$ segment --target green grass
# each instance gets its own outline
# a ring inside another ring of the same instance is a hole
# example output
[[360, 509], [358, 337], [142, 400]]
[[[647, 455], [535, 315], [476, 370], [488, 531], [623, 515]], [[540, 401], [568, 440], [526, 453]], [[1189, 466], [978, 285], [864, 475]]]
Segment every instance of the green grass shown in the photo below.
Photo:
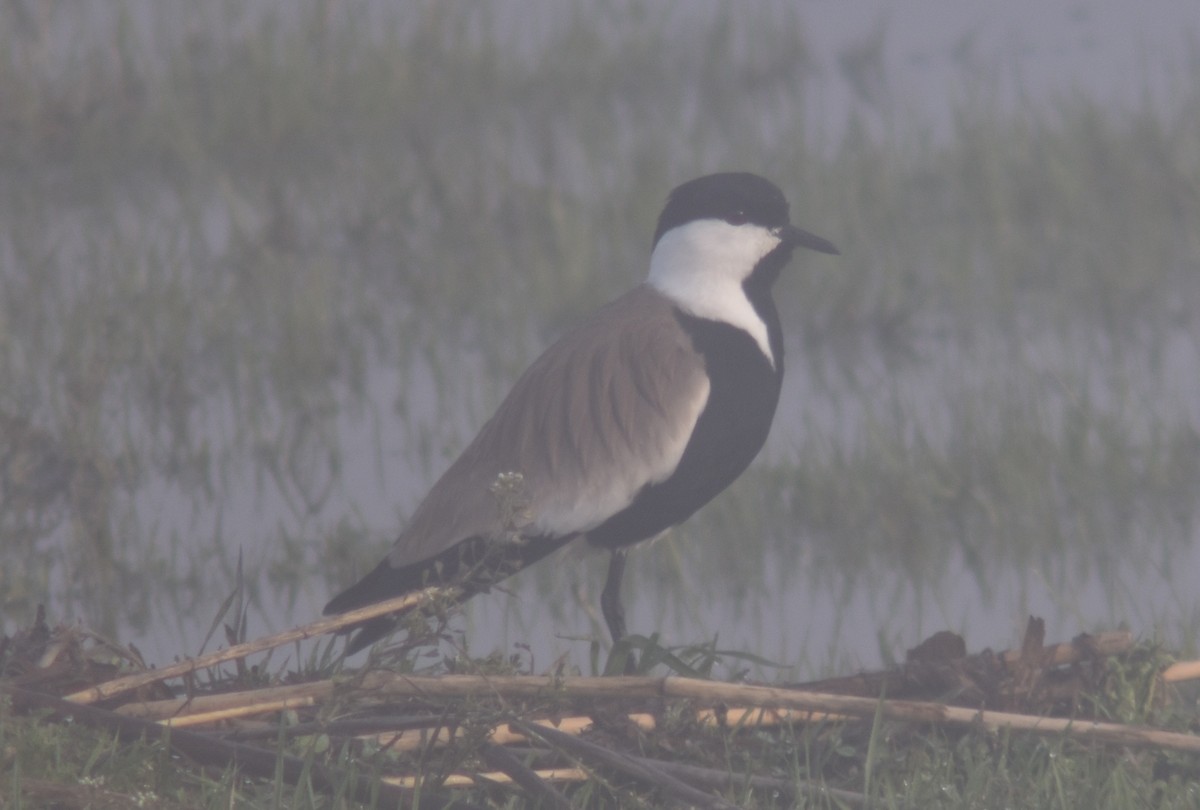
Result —
[[[722, 729], [700, 724], [687, 702], [672, 702], [658, 709], [659, 725], [655, 732], [635, 734], [611, 719], [632, 708], [611, 697], [588, 702], [599, 720], [589, 739], [603, 747], [653, 759], [696, 766], [735, 775], [723, 796], [741, 807], [844, 807], [831, 796], [805, 793], [802, 786], [814, 784], [867, 795], [873, 807], [1079, 808], [1192, 807], [1197, 799], [1195, 756], [1154, 748], [1091, 745], [1069, 736], [1045, 737], [882, 720], [754, 729]], [[486, 730], [512, 716], [576, 714], [580, 708], [553, 694], [539, 699], [504, 702], [428, 699], [374, 709], [375, 714], [436, 714], [465, 731], [455, 746], [398, 752], [368, 741], [352, 747], [335, 730], [289, 733], [298, 720], [293, 710], [280, 719], [278, 752], [338, 772], [328, 790], [307, 779], [286, 779], [281, 762], [275, 775], [255, 778], [172, 755], [163, 743], [124, 742], [82, 723], [48, 722], [41, 714], [16, 714], [7, 702], [0, 704], [0, 800], [4, 807], [137, 807], [353, 808], [367, 806], [347, 799], [352, 776], [399, 772], [432, 775], [481, 768], [478, 750]], [[1195, 728], [1196, 691], [1188, 688], [1164, 694], [1155, 679], [1168, 658], [1160, 647], [1143, 644], [1118, 659], [1108, 659], [1098, 689], [1078, 703], [1082, 716], [1177, 730]], [[643, 784], [615, 778], [601, 767], [592, 780], [569, 790], [575, 808], [661, 806], [662, 798]], [[489, 806], [527, 806], [512, 789], [438, 791], [438, 797]], [[319, 723], [353, 715], [357, 699], [367, 701], [356, 714], [371, 710], [372, 698], [349, 689], [314, 715]], [[443, 661], [438, 669], [511, 675], [512, 661]], [[748, 776], [778, 780], [800, 791], [794, 804], [776, 787], [754, 787]], [[249, 723], [250, 744], [271, 748]]]
[[162, 808], [187, 806], [174, 800], [188, 783], [203, 781], [198, 774], [180, 778], [183, 774], [171, 764], [169, 751], [163, 746], [137, 744], [124, 746], [111, 735], [80, 727], [40, 722], [39, 717], [13, 716], [6, 702], [0, 710], [0, 802], [5, 808], [64, 807], [126, 808], [131, 807]]

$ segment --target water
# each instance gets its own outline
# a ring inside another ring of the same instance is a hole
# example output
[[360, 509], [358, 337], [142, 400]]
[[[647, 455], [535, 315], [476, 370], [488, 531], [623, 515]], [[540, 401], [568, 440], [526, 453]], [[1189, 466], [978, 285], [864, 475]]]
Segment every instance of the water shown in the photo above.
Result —
[[1081, 91], [1110, 109], [1134, 109], [1148, 102], [1168, 111], [1181, 87], [1190, 86], [1195, 68], [1195, 41], [1200, 28], [1200, 11], [1187, 0], [1158, 0], [1136, 8], [1122, 2], [1039, 2], [1028, 0], [1002, 4], [921, 0], [898, 6], [884, 1], [848, 5], [829, 0], [804, 3], [801, 14], [813, 52], [822, 68], [815, 100], [821, 120], [832, 122], [836, 133], [853, 113], [870, 115], [873, 124], [884, 130], [895, 127], [900, 119], [925, 121], [936, 134], [944, 134], [952, 124], [949, 103], [967, 93], [982, 93], [982, 101], [1014, 109], [1029, 103], [1049, 110], [1072, 93]]
[[[732, 115], [711, 115], [693, 86], [680, 131], [729, 130], [685, 146], [663, 120], [646, 127], [633, 111], [595, 144], [576, 137], [592, 96], [565, 88], [573, 107], [525, 121], [493, 120], [479, 144], [458, 130], [436, 133], [461, 153], [430, 169], [467, 228], [428, 201], [381, 203], [382, 225], [367, 203], [431, 186], [405, 174], [395, 186], [370, 184], [392, 164], [332, 148], [334, 187], [288, 187], [302, 166], [274, 165], [278, 212], [260, 205], [238, 155], [206, 154], [198, 166], [151, 168], [115, 214], [74, 201], [48, 203], [41, 259], [67, 276], [36, 335], [15, 306], [0, 324], [6, 344], [7, 408], [37, 412], [42, 428], [89, 413], [103, 424], [119, 485], [113, 537], [127, 545], [103, 608], [69, 522], [21, 554], [50, 556], [57, 609], [95, 621], [107, 610], [117, 638], [135, 641], [153, 662], [196, 651], [244, 556], [254, 635], [306, 622], [392, 539], [430, 483], [487, 416], [521, 368], [575, 317], [639, 278], [652, 205], [639, 212], [640, 231], [587, 195], [621, 201], [632, 178], [664, 172], [653, 197], [707, 161], [781, 152], [797, 119], [827, 160], [855, 158], [854, 134], [924, 150], [953, 149], [966, 97], [993, 115], [1065, 116], [1061, 100], [1082, 94], [1116, 119], [1148, 105], [1169, 122], [1195, 81], [1197, 4], [1025, 3], [999, 5], [926, 1], [914, 4], [809, 2], [793, 16], [781, 5], [753, 6], [753, 13], [801, 24], [815, 70], [796, 81], [803, 111], [769, 89]], [[1148, 282], [1144, 310], [1125, 312], [1100, 275], [1073, 295], [1025, 281], [1005, 289], [1000, 256], [983, 256], [964, 283], [962, 257], [937, 247], [960, 226], [935, 219], [911, 240], [930, 243], [913, 252], [864, 213], [821, 203], [838, 189], [804, 189], [803, 224], [841, 244], [841, 260], [806, 259], [778, 289], [790, 347], [785, 391], [771, 439], [754, 474], [667, 539], [631, 558], [646, 573], [626, 583], [631, 628], [677, 644], [711, 639], [816, 673], [876, 664], [946, 627], [966, 634], [970, 648], [1014, 644], [1029, 613], [1045, 616], [1051, 640], [1122, 624], [1193, 646], [1200, 605], [1190, 586], [1200, 571], [1187, 474], [1200, 421], [1200, 340], [1188, 222], [1176, 226], [1183, 264], [1163, 296]], [[593, 611], [606, 561], [571, 548], [500, 592], [476, 598], [463, 621], [473, 653], [528, 643], [543, 666], [565, 651], [585, 667], [586, 644], [568, 638], [602, 631]], [[131, 4], [133, 27], [155, 32], [166, 23], [196, 51], [195, 68], [261, 23], [266, 3], [227, 23], [205, 22], [193, 12]], [[495, 14], [496, 42], [532, 60], [576, 12], [521, 15], [524, 6], [502, 3]], [[99, 346], [97, 365], [131, 363], [94, 412], [71, 403], [69, 380], [87, 379], [69, 345]], [[681, 40], [714, 27], [722, 5], [688, 5], [654, 18], [666, 37]], [[10, 281], [36, 272], [13, 198], [1, 256]], [[81, 18], [66, 14], [48, 19], [39, 60], [68, 63]], [[138, 331], [137, 296], [150, 296], [169, 272], [178, 275], [177, 312], [155, 311], [162, 326]], [[113, 326], [73, 345], [65, 334], [108, 305]], [[170, 396], [198, 403], [177, 447]], [[604, 14], [601, 37], [633, 37], [615, 13]], [[362, 111], [344, 127], [398, 133]], [[516, 93], [498, 105], [511, 115], [541, 109]], [[125, 245], [136, 245], [143, 264], [127, 288]], [[282, 211], [281, 225], [266, 248], [253, 240]], [[479, 267], [459, 280], [435, 262], [444, 253], [449, 267]], [[167, 63], [171, 49], [159, 43], [142, 56]], [[745, 28], [737, 48], [754, 50], [756, 27]], [[256, 251], [269, 251], [278, 277], [264, 272]], [[1118, 334], [1098, 309], [1116, 302]], [[762, 45], [767, 56], [788, 52], [783, 38]], [[459, 120], [431, 104], [427, 120]], [[347, 268], [328, 279], [322, 261]], [[401, 166], [407, 147], [387, 143]], [[462, 41], [487, 41], [486, 25]], [[599, 227], [619, 244], [589, 237]], [[83, 28], [106, 31], [104, 16]]]

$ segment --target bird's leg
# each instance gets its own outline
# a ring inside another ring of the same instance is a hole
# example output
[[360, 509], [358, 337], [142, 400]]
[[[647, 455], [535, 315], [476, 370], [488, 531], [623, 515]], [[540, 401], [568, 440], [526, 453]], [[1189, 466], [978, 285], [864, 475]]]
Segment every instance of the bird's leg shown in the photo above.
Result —
[[606, 580], [601, 597], [601, 608], [614, 644], [620, 641], [626, 634], [626, 626], [624, 612], [620, 599], [620, 588], [626, 560], [626, 548], [612, 549]]

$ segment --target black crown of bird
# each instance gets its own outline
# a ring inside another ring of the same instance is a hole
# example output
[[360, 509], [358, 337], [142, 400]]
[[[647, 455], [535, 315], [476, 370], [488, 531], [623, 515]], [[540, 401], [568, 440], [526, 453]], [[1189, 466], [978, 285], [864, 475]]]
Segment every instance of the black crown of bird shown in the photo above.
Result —
[[[432, 585], [453, 585], [461, 602], [576, 539], [612, 553], [600, 606], [614, 642], [627, 635], [619, 591], [628, 547], [657, 536], [691, 516], [739, 476], [764, 445], [778, 402], [783, 374], [783, 343], [779, 316], [771, 296], [772, 286], [798, 246], [833, 255], [839, 251], [828, 241], [792, 225], [785, 195], [770, 181], [748, 172], [703, 175], [672, 190], [656, 225], [647, 281], [601, 308], [550, 346], [523, 374], [473, 440], [430, 489], [390, 551], [373, 570], [327, 603], [325, 614], [340, 614]], [[385, 616], [358, 624], [345, 652], [354, 653], [391, 633], [396, 622]]]

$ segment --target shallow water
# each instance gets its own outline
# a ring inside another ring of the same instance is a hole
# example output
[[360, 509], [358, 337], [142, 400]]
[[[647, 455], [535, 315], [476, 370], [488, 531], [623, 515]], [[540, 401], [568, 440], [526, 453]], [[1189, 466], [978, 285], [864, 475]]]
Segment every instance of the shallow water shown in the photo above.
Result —
[[[1029, 613], [1045, 617], [1050, 640], [1120, 624], [1193, 648], [1200, 612], [1195, 476], [1200, 455], [1200, 261], [1187, 182], [1200, 182], [1194, 146], [1173, 128], [1193, 114], [1200, 6], [1160, 0], [1153, 14], [1119, 5], [926, 3], [805, 4], [799, 11], [814, 70], [776, 84], [754, 55], [788, 53], [787, 32], [736, 21], [730, 54], [740, 55], [726, 115], [683, 105], [694, 147], [683, 148], [646, 109], [668, 109], [687, 76], [630, 76], [578, 45], [583, 73], [617, 78], [588, 92], [629, 110], [627, 120], [597, 122], [589, 94], [530, 81], [496, 106], [524, 121], [488, 120], [477, 137], [437, 105], [420, 108], [451, 156], [425, 167], [430, 177], [390, 176], [369, 131], [403, 167], [411, 121], [356, 107], [335, 144], [297, 145], [308, 129], [244, 133], [215, 155], [204, 142], [164, 158], [133, 153], [126, 168], [91, 140], [96, 119], [80, 118], [60, 154], [44, 151], [46, 185], [7, 183], [0, 251], [6, 308], [0, 318], [0, 410], [29, 418], [83, 469], [47, 508], [56, 518], [36, 533], [10, 482], [0, 509], [6, 633], [48, 597], [52, 615], [79, 616], [160, 661], [197, 650], [244, 557], [252, 635], [315, 619], [329, 595], [377, 559], [430, 483], [487, 416], [526, 363], [572, 320], [641, 277], [647, 225], [675, 175], [739, 161], [868, 190], [786, 186], [802, 224], [837, 241], [842, 258], [800, 257], [777, 291], [789, 339], [786, 387], [768, 447], [750, 475], [670, 537], [632, 556], [630, 627], [678, 645], [711, 639], [816, 673], [876, 664], [946, 627], [965, 633], [971, 649], [1015, 643]], [[543, 666], [566, 650], [586, 669], [587, 644], [566, 639], [600, 632], [592, 613], [606, 561], [571, 551], [472, 603], [464, 623], [473, 653], [525, 643]], [[230, 20], [133, 5], [134, 29], [167, 26], [193, 50], [180, 99], [238, 93], [249, 75], [302, 110], [309, 93], [291, 83], [294, 55], [254, 51], [266, 4]], [[1058, 152], [1098, 151], [1096, 176], [993, 177], [968, 188], [973, 124], [998, 126], [997, 148], [1023, 136], [1047, 173], [1080, 168]], [[60, 15], [21, 41], [28, 68], [70, 74], [80, 26], [102, 42], [107, 22]], [[472, 59], [479, 41], [534, 59], [575, 12], [512, 30], [508, 11], [455, 42]], [[1151, 133], [1117, 142], [1112, 177], [1139, 181], [1114, 193], [1103, 186], [1107, 141], [1063, 147], [1056, 132], [1087, 134], [1089, 108], [1106, 134], [1134, 122]], [[722, 12], [717, 4], [656, 19], [667, 41], [710, 31]], [[1148, 206], [1131, 238], [1122, 193], [1169, 193], [1179, 184], [1179, 211]], [[1029, 211], [1048, 210], [1045, 228], [1006, 209], [1006, 183], [1028, 183]], [[356, 81], [396, 82], [393, 98], [423, 97], [400, 63]], [[972, 194], [996, 201], [994, 219], [943, 203]], [[595, 27], [617, 44], [640, 41], [616, 14]], [[108, 486], [107, 513], [87, 512], [86, 481]], [[662, 174], [648, 202], [627, 193], [631, 178]], [[137, 59], [170, 61], [164, 42], [147, 35]], [[799, 120], [811, 151], [779, 158]], [[160, 88], [132, 83], [111, 93], [131, 104]], [[896, 202], [886, 195], [897, 182], [929, 196]], [[309, 176], [304, 156], [327, 153], [330, 170]], [[25, 564], [48, 569], [45, 582], [13, 575]], [[650, 88], [647, 108], [621, 82]], [[612, 136], [575, 137], [612, 122]], [[280, 121], [307, 120], [281, 103]]]

